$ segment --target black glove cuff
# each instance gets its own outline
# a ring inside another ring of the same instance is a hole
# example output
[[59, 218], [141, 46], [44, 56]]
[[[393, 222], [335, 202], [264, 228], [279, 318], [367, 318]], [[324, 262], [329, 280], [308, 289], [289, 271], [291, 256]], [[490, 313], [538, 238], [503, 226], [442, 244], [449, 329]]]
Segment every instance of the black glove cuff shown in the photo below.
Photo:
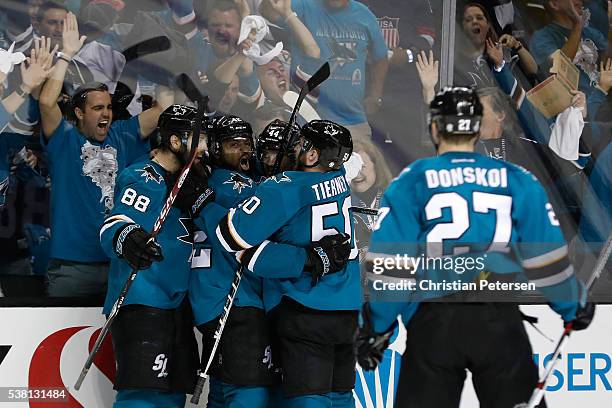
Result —
[[114, 250], [118, 257], [122, 258], [123, 254], [123, 244], [126, 238], [133, 230], [141, 228], [139, 224], [132, 223], [128, 223], [117, 230], [114, 237], [114, 243], [115, 241]]
[[327, 254], [323, 249], [322, 247], [318, 246], [312, 248], [313, 254], [319, 258], [321, 262], [322, 266], [322, 275], [327, 275], [330, 271], [330, 262], [329, 258]]
[[203, 208], [215, 199], [215, 194], [214, 190], [209, 187], [207, 187], [198, 197], [192, 205], [190, 210], [193, 217], [197, 217]]

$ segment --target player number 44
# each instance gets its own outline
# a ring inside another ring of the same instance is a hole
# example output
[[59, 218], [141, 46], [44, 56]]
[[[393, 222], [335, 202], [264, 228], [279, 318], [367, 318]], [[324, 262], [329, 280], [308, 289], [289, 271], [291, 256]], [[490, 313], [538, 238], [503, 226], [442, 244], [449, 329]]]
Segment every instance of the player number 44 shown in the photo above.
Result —
[[150, 202], [149, 198], [143, 195], [139, 195], [135, 190], [131, 188], [127, 188], [124, 193], [121, 199], [121, 203], [125, 204], [129, 206], [133, 206], [137, 211], [141, 212], [145, 212]]

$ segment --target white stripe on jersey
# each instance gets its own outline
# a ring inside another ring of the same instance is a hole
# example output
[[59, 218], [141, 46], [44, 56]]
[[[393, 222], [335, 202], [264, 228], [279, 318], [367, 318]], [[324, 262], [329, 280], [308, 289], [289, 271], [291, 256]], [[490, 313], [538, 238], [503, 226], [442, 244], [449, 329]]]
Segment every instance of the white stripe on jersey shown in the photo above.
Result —
[[117, 215], [115, 215], [110, 217], [105, 220], [99, 234], [100, 240], [102, 239], [102, 234], [109, 228], [116, 224], [121, 222], [128, 223], [134, 223], [135, 225], [135, 221], [131, 219], [131, 218], [121, 214]]
[[227, 243], [224, 238], [219, 226], [218, 225], [215, 231], [217, 237], [220, 242], [225, 250], [230, 253], [237, 252], [233, 250], [232, 249]]
[[267, 240], [266, 240], [261, 244], [260, 244], [258, 248], [255, 252], [250, 261], [249, 260], [248, 268], [250, 271], [254, 271], [254, 269], [256, 262], [258, 258], [265, 246], [266, 246], [271, 242]]
[[529, 259], [525, 259], [521, 262], [522, 266], [528, 269], [532, 269], [542, 267], [553, 263], [557, 261], [566, 256], [568, 252], [567, 245], [564, 245], [554, 250], [538, 256]]
[[574, 270], [572, 265], [570, 265], [564, 270], [554, 275], [544, 278], [532, 280], [531, 278], [529, 281], [535, 284], [536, 287], [546, 287], [555, 285], [560, 283], [573, 276], [574, 274]]
[[[248, 244], [237, 232], [233, 224], [232, 220], [236, 210], [233, 208], [229, 210], [228, 219], [228, 227], [229, 231], [236, 243], [242, 247], [244, 249], [248, 249], [252, 247], [252, 245]], [[230, 252], [234, 252], [236, 251], [232, 251]]]

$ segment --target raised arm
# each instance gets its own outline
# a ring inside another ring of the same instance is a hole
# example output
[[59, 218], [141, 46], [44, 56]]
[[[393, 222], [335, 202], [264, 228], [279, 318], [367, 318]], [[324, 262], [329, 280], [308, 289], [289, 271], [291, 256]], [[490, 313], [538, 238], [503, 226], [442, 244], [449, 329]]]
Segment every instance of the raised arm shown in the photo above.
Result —
[[236, 74], [243, 76], [243, 74], [249, 74], [253, 71], [252, 61], [247, 58], [242, 51], [250, 49], [253, 43], [249, 38], [238, 44], [238, 51], [216, 68], [214, 72], [214, 76], [216, 80], [224, 84], [230, 84]]
[[267, 0], [270, 8], [280, 16], [291, 31], [302, 52], [307, 56], [314, 59], [320, 59], [320, 49], [310, 31], [302, 22], [295, 12], [291, 9], [291, 0]]
[[18, 89], [2, 100], [2, 104], [7, 113], [14, 114], [17, 110], [25, 101], [30, 93], [40, 86], [51, 73], [52, 69], [53, 55], [57, 51], [57, 47], [50, 53], [50, 45], [51, 43], [49, 38], [42, 37], [39, 39], [35, 39], [35, 45], [31, 52], [30, 58], [20, 66], [21, 71], [22, 83]]
[[582, 30], [584, 23], [584, 21], [580, 15], [576, 12], [574, 6], [570, 1], [570, 6], [573, 13], [569, 13], [568, 15], [574, 24], [566, 41], [561, 50], [572, 62], [579, 48], [582, 34]]
[[417, 56], [416, 68], [422, 85], [422, 92], [423, 100], [426, 105], [429, 105], [435, 96], [435, 87], [438, 81], [439, 69], [439, 61], [435, 61], [433, 51], [429, 49], [429, 56], [422, 50]]
[[520, 64], [524, 72], [528, 75], [536, 75], [538, 71], [538, 66], [535, 60], [531, 54], [517, 39], [512, 36], [508, 34], [504, 34], [500, 39], [500, 43], [505, 47], [515, 51], [518, 55]]
[[138, 115], [141, 137], [144, 139], [149, 137], [157, 127], [159, 117], [164, 110], [174, 103], [174, 92], [166, 86], [158, 85], [157, 89], [156, 102], [154, 106], [144, 111]]
[[48, 140], [61, 123], [62, 118], [62, 114], [57, 102], [59, 96], [62, 88], [65, 76], [69, 63], [80, 49], [87, 37], [79, 35], [77, 19], [74, 14], [68, 13], [64, 21], [62, 46], [63, 44], [62, 55], [56, 63], [55, 68], [46, 82], [42, 90], [39, 101], [41, 116], [41, 124], [44, 137]]

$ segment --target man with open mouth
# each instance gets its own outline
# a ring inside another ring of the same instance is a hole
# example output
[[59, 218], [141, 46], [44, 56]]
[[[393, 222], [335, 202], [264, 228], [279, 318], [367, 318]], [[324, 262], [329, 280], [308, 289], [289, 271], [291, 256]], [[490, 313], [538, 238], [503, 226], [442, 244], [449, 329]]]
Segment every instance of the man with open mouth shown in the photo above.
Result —
[[105, 296], [109, 260], [100, 246], [98, 234], [104, 218], [112, 210], [116, 176], [124, 169], [149, 153], [148, 137], [155, 130], [160, 113], [173, 102], [173, 94], [169, 92], [160, 92], [157, 105], [128, 120], [113, 122], [111, 99], [107, 86], [101, 83], [88, 83], [79, 87], [72, 98], [71, 113], [75, 123], [71, 123], [64, 118], [57, 102], [68, 66], [83, 44], [85, 38], [80, 36], [76, 16], [69, 12], [63, 22], [62, 49], [53, 73], [43, 88], [40, 98], [42, 144], [47, 152], [52, 185], [51, 208], [51, 259], [48, 292], [50, 296]]

